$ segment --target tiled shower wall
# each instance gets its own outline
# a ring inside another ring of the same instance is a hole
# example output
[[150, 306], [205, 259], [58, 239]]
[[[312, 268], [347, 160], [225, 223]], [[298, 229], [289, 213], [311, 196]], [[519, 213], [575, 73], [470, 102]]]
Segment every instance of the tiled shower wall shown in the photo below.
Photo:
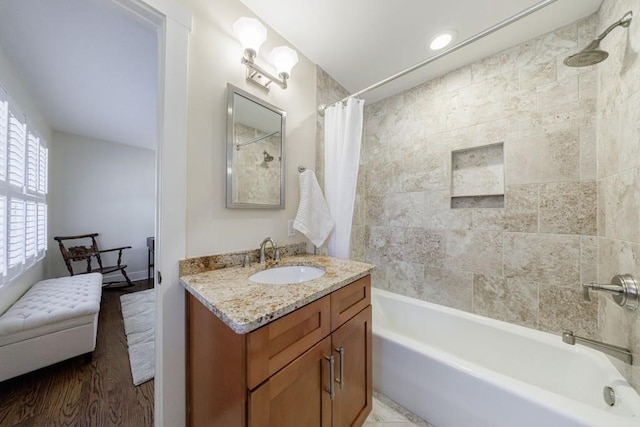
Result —
[[[240, 203], [280, 204], [280, 196], [281, 140], [279, 135], [274, 135], [254, 143], [242, 146], [233, 152], [233, 158], [234, 170], [243, 172], [233, 174], [233, 202]], [[263, 131], [238, 123], [234, 123], [234, 134], [240, 142], [247, 142], [263, 135]], [[274, 158], [270, 161], [266, 161], [265, 152]]]
[[[597, 280], [597, 231], [596, 112], [597, 80], [596, 67], [575, 69], [563, 66], [562, 59], [595, 37], [598, 16], [592, 16], [379, 102], [365, 107], [365, 127], [352, 250], [355, 257], [378, 265], [372, 281], [376, 287], [541, 330], [558, 332], [567, 327], [582, 335], [597, 337], [598, 315], [597, 301], [584, 302], [579, 283]], [[451, 151], [497, 143], [504, 143], [505, 192], [503, 209], [486, 207], [481, 201], [466, 208], [451, 208], [450, 189]]]
[[[579, 281], [609, 282], [613, 275], [626, 272], [640, 278], [640, 77], [640, 25], [636, 22], [628, 30], [616, 29], [601, 44], [612, 56], [596, 67], [569, 69], [560, 64], [565, 55], [583, 46], [630, 9], [640, 18], [640, 0], [605, 0], [599, 14], [366, 108], [365, 138], [352, 237], [352, 258], [377, 263], [374, 285], [496, 318], [555, 332], [567, 327], [628, 348], [640, 358], [640, 313], [621, 309], [608, 297], [599, 297], [599, 307], [582, 302], [577, 291]], [[461, 147], [478, 146], [503, 141], [507, 151], [507, 189], [504, 209], [448, 209], [448, 153]], [[344, 97], [348, 92], [318, 67], [318, 103], [328, 103]], [[612, 359], [624, 375], [640, 390], [640, 370]], [[318, 122], [318, 177], [322, 181], [323, 129], [321, 117]]]
[[[640, 278], [640, 57], [640, 0], [605, 0], [600, 10], [598, 31], [603, 31], [607, 26], [621, 18], [625, 12], [632, 10], [635, 15], [629, 29], [615, 29], [602, 43], [602, 47], [610, 53], [609, 58], [598, 66], [597, 140], [598, 144], [598, 260], [599, 272], [598, 277], [601, 283], [608, 283], [615, 274], [625, 273]], [[640, 312], [625, 310], [619, 307], [608, 297], [600, 297], [599, 324], [602, 340], [630, 348], [636, 358], [640, 358]], [[632, 368], [612, 359], [638, 391], [640, 388], [640, 369], [637, 365]]]

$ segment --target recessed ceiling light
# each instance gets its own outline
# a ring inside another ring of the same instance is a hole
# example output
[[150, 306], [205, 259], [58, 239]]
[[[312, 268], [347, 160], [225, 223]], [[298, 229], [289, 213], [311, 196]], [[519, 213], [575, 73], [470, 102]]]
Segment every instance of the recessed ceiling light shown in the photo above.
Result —
[[456, 32], [452, 30], [448, 30], [435, 35], [431, 40], [429, 47], [432, 50], [436, 51], [442, 49], [447, 46], [450, 45], [455, 38]]

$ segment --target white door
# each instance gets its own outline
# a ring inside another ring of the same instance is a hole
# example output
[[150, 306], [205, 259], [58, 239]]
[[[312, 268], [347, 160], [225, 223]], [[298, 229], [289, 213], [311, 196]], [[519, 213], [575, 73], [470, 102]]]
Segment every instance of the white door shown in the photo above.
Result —
[[186, 255], [186, 169], [188, 36], [191, 28], [191, 13], [174, 0], [115, 0], [134, 13], [156, 24], [158, 31], [159, 60], [158, 65], [158, 143], [156, 163], [156, 239], [155, 243], [156, 305], [156, 360], [154, 417], [156, 426], [182, 426], [186, 424], [185, 329], [184, 290], [178, 281], [178, 261]]

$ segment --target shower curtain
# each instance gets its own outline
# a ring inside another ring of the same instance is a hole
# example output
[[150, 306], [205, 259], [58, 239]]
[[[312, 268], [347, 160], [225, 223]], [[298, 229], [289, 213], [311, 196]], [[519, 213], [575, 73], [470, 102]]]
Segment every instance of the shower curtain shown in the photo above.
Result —
[[346, 259], [349, 259], [350, 239], [357, 181], [362, 133], [364, 100], [350, 98], [347, 102], [346, 107], [339, 102], [325, 109], [325, 195], [331, 213], [335, 221], [335, 227], [328, 240], [328, 255]]

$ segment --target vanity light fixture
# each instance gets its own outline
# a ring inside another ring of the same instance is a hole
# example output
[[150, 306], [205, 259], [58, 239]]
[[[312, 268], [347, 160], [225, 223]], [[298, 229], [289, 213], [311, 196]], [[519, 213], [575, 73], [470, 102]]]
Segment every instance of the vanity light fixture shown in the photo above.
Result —
[[429, 48], [434, 51], [440, 50], [451, 44], [454, 40], [457, 34], [454, 30], [448, 30], [439, 33], [434, 36], [431, 40], [429, 44]]
[[287, 81], [290, 77], [292, 68], [298, 63], [298, 57], [296, 51], [286, 46], [275, 47], [269, 55], [269, 60], [276, 70], [276, 76], [255, 63], [260, 47], [266, 41], [267, 35], [267, 30], [260, 21], [254, 18], [241, 17], [233, 25], [233, 30], [242, 45], [243, 51], [243, 56], [240, 62], [246, 66], [246, 81], [256, 85], [267, 92], [271, 83], [275, 83], [283, 89], [287, 89]]

